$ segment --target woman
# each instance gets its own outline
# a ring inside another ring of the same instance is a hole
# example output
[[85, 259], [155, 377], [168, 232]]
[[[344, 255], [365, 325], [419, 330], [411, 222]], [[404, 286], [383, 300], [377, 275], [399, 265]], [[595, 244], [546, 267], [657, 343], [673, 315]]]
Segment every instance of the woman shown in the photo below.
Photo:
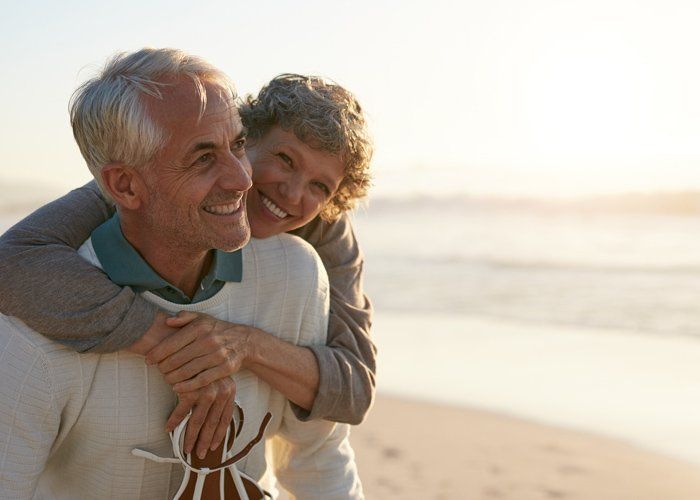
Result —
[[[245, 366], [296, 403], [295, 411], [301, 419], [322, 419], [359, 424], [370, 407], [374, 394], [375, 348], [369, 337], [371, 306], [362, 292], [362, 256], [345, 212], [366, 194], [369, 183], [368, 171], [372, 150], [362, 110], [353, 95], [338, 85], [315, 77], [280, 75], [263, 88], [256, 98], [249, 97], [239, 112], [249, 132], [248, 152], [253, 168], [253, 187], [248, 195], [248, 213], [253, 237], [263, 238], [289, 230], [314, 245], [327, 269], [331, 286], [331, 312], [327, 346], [284, 346], [295, 360], [295, 373], [285, 373], [291, 384], [302, 378], [315, 398], [300, 397], [280, 382], [280, 372], [253, 366]], [[128, 288], [122, 289], [84, 261], [75, 251], [98, 225], [111, 216], [113, 209], [101, 196], [93, 182], [45, 206], [9, 230], [0, 241], [0, 310], [5, 314], [19, 317], [40, 333], [80, 352], [112, 352], [133, 346], [154, 323], [158, 310]], [[105, 303], [81, 292], [85, 278], [98, 285], [110, 299]], [[271, 335], [241, 324], [237, 326], [242, 334], [269, 341]], [[182, 326], [194, 320], [190, 315], [169, 319], [171, 325]], [[315, 380], [308, 381], [308, 373], [319, 373]], [[17, 290], [16, 279], [28, 285]], [[29, 286], [35, 281], [43, 286]], [[219, 378], [230, 375], [218, 372]]]

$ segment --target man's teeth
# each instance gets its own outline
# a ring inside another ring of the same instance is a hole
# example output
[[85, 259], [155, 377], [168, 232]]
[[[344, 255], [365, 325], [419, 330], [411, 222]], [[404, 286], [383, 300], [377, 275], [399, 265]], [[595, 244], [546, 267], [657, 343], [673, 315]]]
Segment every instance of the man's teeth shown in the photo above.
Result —
[[265, 207], [279, 218], [285, 218], [288, 214], [275, 204], [268, 198], [263, 195], [261, 195], [262, 202]]
[[237, 211], [240, 205], [240, 202], [236, 203], [224, 205], [208, 206], [204, 207], [204, 211], [217, 215], [228, 215], [232, 214]]

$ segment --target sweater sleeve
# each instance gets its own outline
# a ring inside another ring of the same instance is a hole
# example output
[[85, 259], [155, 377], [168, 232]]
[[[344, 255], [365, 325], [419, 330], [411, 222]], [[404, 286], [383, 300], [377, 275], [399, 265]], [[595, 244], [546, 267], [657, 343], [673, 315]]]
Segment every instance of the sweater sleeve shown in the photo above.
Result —
[[44, 468], [59, 430], [59, 419], [60, 411], [55, 406], [52, 385], [45, 357], [38, 351], [20, 341], [9, 332], [9, 322], [0, 319], [0, 324], [3, 359], [0, 370], [0, 499], [18, 499], [33, 498], [41, 474]]
[[330, 313], [327, 346], [309, 346], [319, 362], [320, 378], [319, 390], [310, 412], [292, 404], [293, 410], [300, 420], [324, 419], [354, 424], [361, 423], [371, 406], [375, 394], [376, 348], [370, 337], [372, 308], [369, 299], [364, 295], [362, 283], [363, 269], [363, 257], [348, 217], [346, 213], [331, 224], [317, 219], [293, 232], [314, 246], [327, 271], [330, 284]]
[[154, 319], [156, 307], [140, 297], [130, 287], [122, 288], [112, 283], [104, 273], [81, 258], [76, 251], [96, 227], [109, 218], [115, 210], [102, 197], [95, 183], [91, 182], [40, 208], [11, 228], [0, 239], [0, 311], [7, 315], [19, 317], [32, 328], [46, 336], [79, 352], [113, 352], [129, 346], [144, 334]]

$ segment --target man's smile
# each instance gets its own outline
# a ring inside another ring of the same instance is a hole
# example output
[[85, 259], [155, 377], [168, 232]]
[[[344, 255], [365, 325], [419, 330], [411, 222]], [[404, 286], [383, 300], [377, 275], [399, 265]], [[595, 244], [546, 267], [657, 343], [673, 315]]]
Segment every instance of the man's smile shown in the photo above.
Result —
[[227, 204], [223, 204], [204, 206], [203, 209], [206, 212], [215, 215], [223, 215], [223, 216], [235, 214], [240, 208], [242, 204], [241, 202], [242, 198], [235, 201]]

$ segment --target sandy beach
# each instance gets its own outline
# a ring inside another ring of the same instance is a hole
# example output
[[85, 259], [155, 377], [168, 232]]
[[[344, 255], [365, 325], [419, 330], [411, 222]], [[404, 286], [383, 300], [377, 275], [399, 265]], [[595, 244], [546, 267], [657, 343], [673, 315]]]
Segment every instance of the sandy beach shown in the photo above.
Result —
[[548, 499], [621, 500], [697, 500], [700, 496], [700, 467], [650, 452], [618, 441], [533, 423], [492, 413], [380, 396], [366, 421], [353, 429], [352, 440], [367, 498], [371, 500], [400, 499], [492, 499], [525, 500]]

